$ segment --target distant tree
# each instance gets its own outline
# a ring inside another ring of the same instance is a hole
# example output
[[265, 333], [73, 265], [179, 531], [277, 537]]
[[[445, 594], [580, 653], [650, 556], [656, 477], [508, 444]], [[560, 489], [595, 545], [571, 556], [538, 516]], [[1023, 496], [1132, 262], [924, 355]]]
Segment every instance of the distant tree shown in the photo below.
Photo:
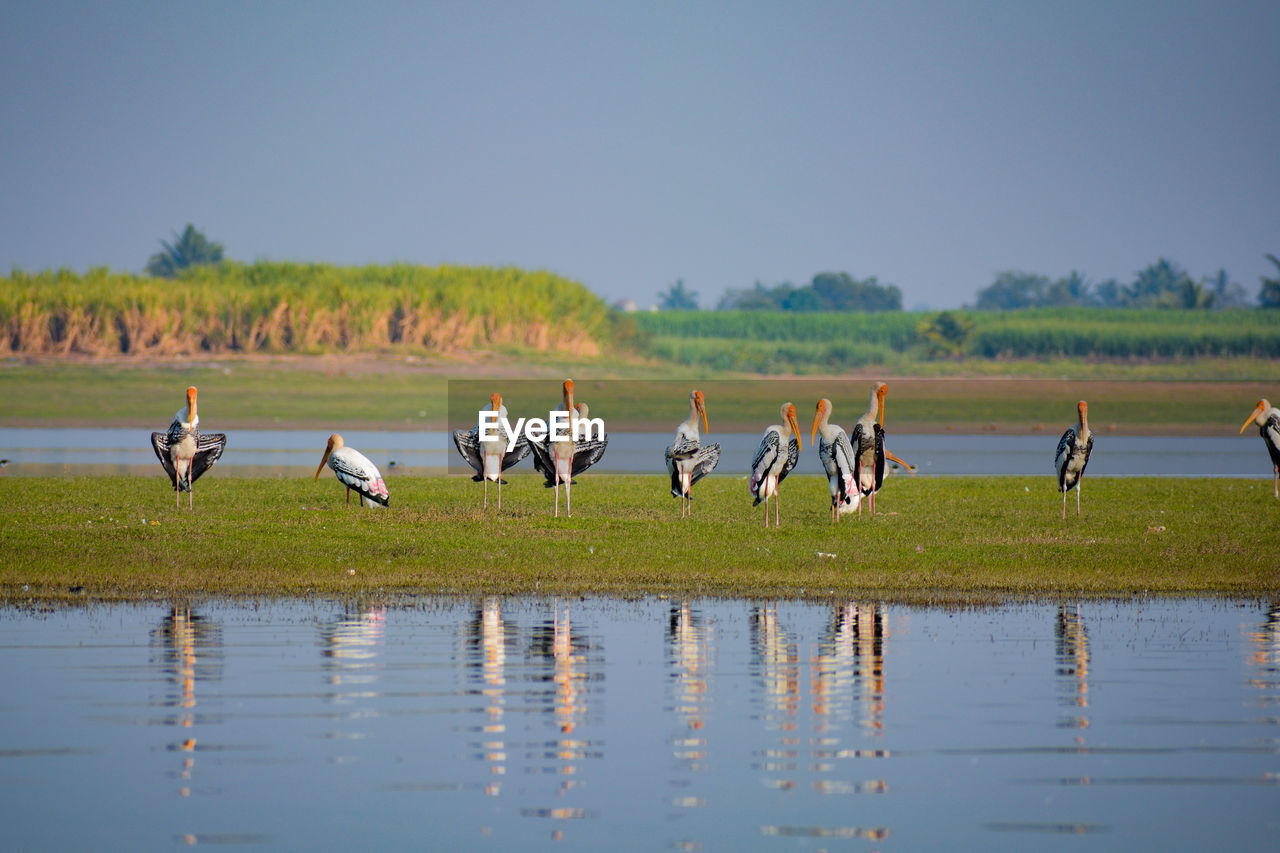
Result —
[[175, 277], [183, 270], [194, 265], [219, 263], [223, 258], [223, 244], [211, 242], [189, 222], [181, 235], [175, 235], [175, 240], [173, 244], [161, 240], [164, 251], [151, 256], [145, 268], [150, 276], [171, 278]]
[[[1260, 305], [1264, 308], [1280, 309], [1280, 275], [1276, 277], [1261, 277], [1262, 286], [1258, 298]], [[1267, 254], [1267, 259], [1277, 267], [1278, 274], [1280, 274], [1280, 261], [1275, 255]]]
[[1070, 274], [1053, 282], [1046, 291], [1043, 304], [1050, 306], [1084, 306], [1098, 304], [1090, 290], [1090, 285], [1083, 274], [1073, 270]]
[[761, 283], [757, 281], [752, 289], [743, 290], [728, 289], [717, 305], [717, 310], [779, 310], [780, 307], [774, 297], [772, 289], [768, 289]]
[[668, 290], [660, 295], [659, 307], [663, 310], [695, 310], [699, 308], [697, 291], [688, 291], [682, 279], [678, 279]]
[[1018, 271], [1006, 271], [999, 274], [991, 285], [979, 291], [976, 306], [978, 310], [1001, 311], [1037, 307], [1044, 304], [1050, 280], [1045, 276]]
[[1123, 307], [1125, 298], [1124, 289], [1115, 279], [1111, 278], [1097, 284], [1093, 289], [1093, 297], [1096, 303], [1103, 307]]
[[1225, 269], [1220, 269], [1218, 273], [1212, 277], [1202, 280], [1201, 285], [1212, 297], [1211, 307], [1218, 310], [1243, 307], [1249, 304], [1248, 296], [1243, 286], [1231, 280]]
[[920, 322], [917, 327], [917, 332], [923, 338], [931, 357], [945, 357], [956, 356], [962, 353], [964, 345], [974, 324], [960, 315], [949, 311], [941, 311], [932, 318]]
[[1204, 307], [1196, 305], [1189, 306], [1187, 302], [1197, 302], [1199, 298], [1195, 285], [1188, 274], [1175, 263], [1165, 258], [1161, 258], [1138, 273], [1137, 278], [1126, 290], [1126, 304], [1130, 307]]
[[815, 275], [810, 284], [797, 287], [788, 281], [769, 288], [758, 282], [753, 289], [745, 291], [729, 290], [717, 306], [723, 309], [802, 311], [862, 311], [869, 312], [902, 310], [902, 293], [895, 285], [881, 285], [875, 277], [860, 281], [845, 273], [826, 273]]

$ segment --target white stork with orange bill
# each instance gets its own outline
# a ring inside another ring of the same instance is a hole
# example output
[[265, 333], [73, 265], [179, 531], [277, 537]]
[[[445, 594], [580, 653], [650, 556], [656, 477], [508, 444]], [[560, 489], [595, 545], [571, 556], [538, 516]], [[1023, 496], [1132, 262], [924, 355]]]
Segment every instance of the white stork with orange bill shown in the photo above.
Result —
[[176, 413], [167, 432], [152, 432], [151, 439], [153, 449], [170, 478], [175, 491], [175, 506], [180, 508], [180, 493], [184, 491], [189, 494], [189, 508], [193, 508], [192, 484], [221, 457], [226, 445], [226, 435], [222, 433], [201, 434], [198, 430], [197, 390], [193, 385], [186, 390], [187, 405]]
[[1273, 492], [1276, 498], [1280, 498], [1280, 410], [1274, 407], [1264, 398], [1259, 401], [1254, 411], [1240, 429], [1240, 435], [1252, 423], [1257, 425], [1261, 436], [1266, 444], [1273, 467]]
[[765, 527], [769, 527], [769, 498], [774, 499], [774, 527], [779, 525], [779, 486], [798, 461], [801, 448], [800, 435], [795, 406], [788, 401], [779, 408], [783, 423], [769, 426], [761, 438], [752, 465], [748, 489], [754, 498], [753, 507], [765, 502]]
[[350, 492], [355, 490], [366, 507], [389, 507], [389, 495], [387, 487], [376, 465], [363, 454], [353, 448], [345, 446], [342, 436], [335, 433], [330, 436], [327, 446], [313, 481], [317, 481], [320, 473], [326, 463], [333, 471], [338, 480], [346, 487], [346, 506], [350, 507]]

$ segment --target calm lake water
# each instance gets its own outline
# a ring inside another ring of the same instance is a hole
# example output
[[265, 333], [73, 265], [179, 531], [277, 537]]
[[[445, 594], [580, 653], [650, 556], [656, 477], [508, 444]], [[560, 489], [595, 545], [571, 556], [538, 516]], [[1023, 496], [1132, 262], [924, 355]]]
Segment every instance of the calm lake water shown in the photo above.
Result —
[[191, 844], [305, 850], [386, 849], [473, 850], [1268, 849], [1280, 834], [1280, 604], [1170, 599], [953, 610], [848, 602], [835, 605], [738, 601], [425, 599], [410, 607], [289, 602], [192, 606], [97, 606], [40, 613], [0, 609], [0, 813], [6, 850], [163, 850]]
[[[1173, 437], [1097, 436], [1089, 467], [1092, 476], [1270, 477], [1271, 469], [1265, 447], [1254, 430], [1243, 436]], [[0, 456], [11, 459], [10, 473], [82, 472], [89, 465], [93, 471], [159, 466], [150, 444], [150, 429], [34, 429], [0, 428]], [[1050, 475], [1059, 435], [890, 435], [888, 447], [925, 475]], [[329, 433], [320, 431], [238, 430], [230, 433], [226, 451], [217, 469], [253, 466], [296, 474], [318, 466]], [[403, 468], [465, 470], [447, 434], [440, 432], [344, 431], [345, 442], [367, 454], [387, 474], [393, 460]], [[671, 439], [670, 434], [616, 433], [609, 435], [609, 448], [596, 470], [603, 472], [664, 472], [664, 450]], [[722, 444], [722, 458], [716, 473], [746, 476], [760, 437], [756, 434], [713, 434], [709, 439]], [[796, 472], [820, 474], [819, 461], [807, 442]]]

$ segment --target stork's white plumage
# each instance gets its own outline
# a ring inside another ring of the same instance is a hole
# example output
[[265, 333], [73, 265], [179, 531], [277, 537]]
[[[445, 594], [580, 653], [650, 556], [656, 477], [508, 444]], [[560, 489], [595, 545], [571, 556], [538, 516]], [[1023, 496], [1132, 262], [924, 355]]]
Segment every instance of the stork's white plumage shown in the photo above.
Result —
[[453, 434], [454, 443], [459, 452], [476, 473], [472, 480], [484, 482], [483, 508], [487, 508], [487, 483], [494, 480], [498, 485], [498, 509], [501, 510], [501, 486], [507, 483], [502, 478], [502, 473], [522, 460], [530, 451], [530, 443], [524, 435], [518, 436], [512, 450], [508, 451], [511, 435], [507, 425], [507, 411], [500, 394], [496, 392], [491, 395], [491, 408], [498, 416], [498, 427], [493, 438], [481, 439], [478, 425], [469, 430], [456, 430]]
[[712, 471], [718, 463], [720, 454], [719, 443], [703, 445], [698, 427], [699, 416], [704, 427], [709, 434], [704, 395], [700, 390], [693, 390], [690, 395], [690, 415], [678, 426], [673, 443], [666, 448], [665, 456], [667, 468], [671, 478], [672, 495], [681, 499], [682, 518], [691, 515], [692, 485]]
[[1254, 411], [1241, 428], [1240, 434], [1252, 423], [1256, 424], [1267, 448], [1273, 467], [1273, 493], [1276, 498], [1280, 498], [1280, 410], [1274, 407], [1264, 398], [1259, 401]]
[[817, 402], [811, 442], [817, 439], [815, 446], [828, 478], [831, 501], [831, 517], [834, 522], [840, 514], [854, 511], [854, 496], [857, 492], [855, 476], [855, 462], [854, 451], [848, 436], [842, 427], [830, 423], [829, 419], [833, 409], [831, 400], [824, 398]]
[[1060, 440], [1055, 457], [1055, 468], [1058, 478], [1058, 485], [1063, 497], [1062, 519], [1066, 518], [1066, 492], [1075, 487], [1077, 495], [1077, 515], [1080, 515], [1080, 502], [1081, 482], [1093, 445], [1093, 439], [1087, 423], [1087, 404], [1084, 400], [1077, 403], [1078, 421], [1076, 425], [1067, 428]]
[[180, 492], [185, 491], [189, 493], [189, 508], [193, 508], [192, 484], [219, 459], [225, 449], [226, 435], [221, 433], [200, 434], [198, 430], [199, 418], [197, 412], [197, 389], [193, 386], [186, 390], [187, 405], [176, 413], [166, 433], [152, 432], [151, 437], [153, 449], [170, 478], [175, 490], [175, 505], [180, 508]]
[[327, 462], [337, 478], [346, 488], [347, 506], [350, 506], [350, 492], [355, 489], [366, 507], [389, 506], [389, 494], [385, 483], [376, 465], [360, 452], [345, 445], [342, 436], [336, 433], [331, 435], [314, 479], [318, 480], [319, 474]]
[[774, 498], [774, 522], [776, 527], [779, 522], [779, 485], [798, 462], [801, 446], [795, 406], [788, 401], [780, 406], [781, 424], [772, 425], [765, 430], [752, 463], [749, 490], [754, 498], [753, 506], [765, 501], [765, 525], [769, 527], [769, 498]]

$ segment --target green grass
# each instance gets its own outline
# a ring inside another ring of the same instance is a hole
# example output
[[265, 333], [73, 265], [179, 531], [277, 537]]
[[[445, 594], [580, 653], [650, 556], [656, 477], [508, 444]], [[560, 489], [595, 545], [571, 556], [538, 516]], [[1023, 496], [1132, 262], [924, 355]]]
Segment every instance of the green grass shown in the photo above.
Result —
[[73, 598], [144, 600], [209, 596], [388, 595], [458, 593], [765, 596], [821, 598], [852, 595], [924, 600], [1017, 596], [1125, 596], [1137, 593], [1263, 595], [1280, 593], [1274, 557], [1280, 547], [1280, 506], [1263, 480], [1086, 479], [1083, 516], [1062, 518], [1052, 478], [895, 478], [885, 485], [876, 519], [828, 521], [825, 481], [795, 476], [784, 485], [783, 528], [764, 531], [762, 508], [752, 508], [743, 482], [735, 477], [710, 477], [697, 486], [694, 518], [683, 521], [662, 476], [584, 476], [575, 490], [574, 518], [551, 518], [552, 495], [525, 472], [515, 476], [504, 492], [504, 513], [480, 510], [480, 486], [463, 477], [400, 477], [390, 483], [393, 507], [385, 512], [343, 507], [343, 491], [333, 478], [237, 479], [214, 472], [197, 483], [195, 511], [176, 510], [164, 477], [0, 478], [0, 596], [9, 604]]

